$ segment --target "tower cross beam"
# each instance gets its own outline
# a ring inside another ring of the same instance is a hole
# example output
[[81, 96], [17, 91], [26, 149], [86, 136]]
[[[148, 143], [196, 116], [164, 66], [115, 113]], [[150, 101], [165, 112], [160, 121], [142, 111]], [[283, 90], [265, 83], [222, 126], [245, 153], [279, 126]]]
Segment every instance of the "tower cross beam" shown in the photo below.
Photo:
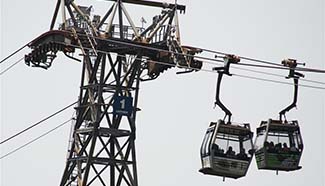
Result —
[[[171, 9], [176, 7], [177, 10], [183, 11], [185, 12], [186, 7], [185, 5], [171, 4], [166, 3], [162, 2], [153, 1], [141, 0], [122, 0], [123, 3], [127, 3], [132, 4], [141, 5], [154, 7], [165, 8], [169, 8]], [[112, 1], [116, 2], [121, 0], [105, 0], [108, 1]]]

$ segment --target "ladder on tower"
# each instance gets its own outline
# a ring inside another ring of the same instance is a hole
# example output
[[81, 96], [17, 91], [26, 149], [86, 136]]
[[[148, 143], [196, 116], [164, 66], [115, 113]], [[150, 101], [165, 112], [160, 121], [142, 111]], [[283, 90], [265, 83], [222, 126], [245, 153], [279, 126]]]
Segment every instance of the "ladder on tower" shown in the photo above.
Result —
[[97, 52], [95, 46], [97, 46], [97, 43], [94, 37], [93, 33], [89, 27], [88, 25], [87, 28], [84, 29], [85, 33], [86, 36], [91, 47], [92, 51], [91, 51], [93, 54], [93, 56], [97, 57]]
[[[90, 27], [88, 25], [87, 28], [84, 29], [85, 33], [85, 34], [87, 37], [88, 43], [91, 47], [92, 50], [90, 50], [90, 56], [94, 58], [95, 59], [97, 58], [98, 54], [95, 46], [97, 46], [97, 43], [93, 33]], [[100, 80], [101, 68], [100, 64], [96, 72], [96, 77], [98, 81]]]

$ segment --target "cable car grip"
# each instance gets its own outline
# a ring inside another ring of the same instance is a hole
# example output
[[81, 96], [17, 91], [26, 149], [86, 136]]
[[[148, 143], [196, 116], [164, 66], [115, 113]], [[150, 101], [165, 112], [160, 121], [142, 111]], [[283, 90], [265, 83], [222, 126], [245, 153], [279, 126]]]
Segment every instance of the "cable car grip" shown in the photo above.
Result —
[[216, 89], [215, 106], [214, 106], [215, 108], [217, 104], [225, 113], [225, 116], [223, 120], [224, 120], [228, 117], [227, 125], [231, 123], [231, 118], [232, 114], [230, 110], [226, 108], [226, 106], [221, 102], [220, 97], [220, 87], [223, 75], [224, 74], [231, 76], [231, 75], [229, 72], [230, 64], [233, 63], [238, 63], [240, 60], [241, 59], [237, 56], [228, 54], [223, 57], [224, 61], [224, 66], [222, 67], [215, 67], [212, 69], [218, 72], [217, 84]]
[[287, 121], [286, 118], [285, 113], [290, 111], [292, 108], [296, 107], [297, 99], [298, 95], [299, 79], [301, 76], [303, 79], [304, 75], [303, 74], [295, 71], [298, 64], [299, 65], [305, 65], [305, 63], [301, 64], [302, 63], [297, 63], [297, 60], [293, 59], [286, 59], [282, 61], [282, 63], [285, 67], [289, 67], [289, 75], [285, 78], [290, 79], [288, 78], [293, 78], [294, 82], [294, 95], [293, 102], [279, 113], [280, 117], [280, 121], [282, 121], [282, 115], [285, 119], [285, 121]]

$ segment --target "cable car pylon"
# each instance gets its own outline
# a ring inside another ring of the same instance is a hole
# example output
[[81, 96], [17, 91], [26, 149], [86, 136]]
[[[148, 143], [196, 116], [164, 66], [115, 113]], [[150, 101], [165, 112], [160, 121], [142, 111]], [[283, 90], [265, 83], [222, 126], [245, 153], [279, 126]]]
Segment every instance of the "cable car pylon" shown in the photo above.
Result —
[[224, 66], [213, 68], [218, 71], [218, 75], [216, 91], [216, 98], [215, 105], [218, 105], [225, 113], [223, 120], [220, 119], [216, 122], [211, 122], [204, 137], [201, 147], [201, 159], [202, 167], [199, 171], [207, 175], [221, 176], [224, 180], [226, 177], [236, 179], [245, 176], [249, 167], [253, 153], [253, 147], [252, 140], [253, 134], [250, 129], [250, 125], [247, 123], [241, 123], [239, 124], [231, 122], [232, 112], [224, 106], [219, 97], [221, 81], [224, 74], [231, 76], [229, 72], [230, 64], [239, 62], [241, 59], [234, 55], [224, 55]]
[[294, 95], [293, 102], [283, 110], [279, 112], [279, 120], [274, 120], [270, 119], [267, 121], [262, 121], [260, 125], [256, 130], [257, 136], [254, 144], [255, 154], [258, 169], [271, 170], [275, 170], [278, 174], [278, 171], [292, 171], [301, 169], [301, 166], [299, 166], [299, 162], [302, 154], [303, 148], [303, 143], [298, 122], [297, 120], [288, 121], [285, 115], [289, 111], [296, 106], [298, 94], [298, 88], [299, 78], [304, 77], [304, 75], [300, 73], [295, 71], [298, 64], [296, 60], [292, 59], [286, 59], [282, 61], [283, 66], [289, 67], [289, 75], [285, 78], [293, 78], [294, 84]]
[[[197, 72], [202, 66], [202, 61], [194, 59], [194, 55], [202, 51], [192, 47], [181, 46], [177, 12], [185, 13], [186, 6], [177, 4], [171, 4], [154, 1], [132, 0], [108, 0], [112, 3], [105, 16], [95, 15], [91, 13], [92, 6], [79, 6], [76, 1], [58, 0], [56, 6], [49, 31], [38, 37], [27, 45], [33, 50], [25, 56], [25, 63], [29, 66], [46, 69], [50, 68], [58, 53], [62, 52], [66, 57], [81, 62], [82, 66], [80, 92], [76, 108], [76, 121], [72, 129], [67, 159], [61, 180], [60, 186], [87, 186], [91, 185], [130, 186], [138, 186], [138, 180], [135, 143], [136, 137], [136, 117], [139, 110], [138, 101], [140, 82], [146, 80], [154, 80], [166, 70], [176, 67], [188, 69], [193, 67]], [[151, 23], [146, 28], [136, 27], [129, 13], [125, 4], [129, 4], [160, 8], [161, 12], [153, 17]], [[53, 29], [60, 13], [62, 21], [58, 29]], [[73, 55], [79, 49], [83, 60], [76, 59]], [[189, 54], [192, 57], [184, 57]], [[156, 63], [156, 61], [162, 62], [162, 64]]]

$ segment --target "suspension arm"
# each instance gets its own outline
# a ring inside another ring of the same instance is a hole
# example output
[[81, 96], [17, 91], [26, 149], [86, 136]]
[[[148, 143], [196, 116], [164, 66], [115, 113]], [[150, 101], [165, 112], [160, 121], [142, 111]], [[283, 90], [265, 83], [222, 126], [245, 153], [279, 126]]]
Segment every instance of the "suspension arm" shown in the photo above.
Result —
[[282, 116], [286, 117], [285, 116], [285, 113], [289, 111], [293, 108], [296, 107], [297, 100], [298, 94], [298, 87], [299, 79], [300, 77], [304, 77], [304, 75], [298, 72], [295, 72], [297, 65], [306, 65], [304, 64], [297, 63], [297, 60], [293, 59], [286, 59], [282, 61], [282, 64], [287, 67], [289, 67], [289, 74], [287, 78], [293, 78], [294, 82], [294, 96], [293, 101], [289, 106], [284, 109], [279, 113], [280, 117], [280, 121], [282, 121]]
[[232, 114], [229, 109], [227, 109], [221, 101], [220, 98], [220, 87], [222, 78], [224, 73], [219, 71], [218, 73], [218, 77], [217, 82], [216, 90], [215, 105], [218, 105], [225, 113], [225, 119], [228, 115], [228, 123], [230, 123]]
[[280, 115], [280, 119], [282, 122], [282, 116], [284, 116], [286, 112], [289, 112], [292, 108], [296, 107], [297, 100], [298, 94], [298, 86], [299, 80], [298, 78], [294, 78], [294, 95], [293, 102], [279, 113]]

